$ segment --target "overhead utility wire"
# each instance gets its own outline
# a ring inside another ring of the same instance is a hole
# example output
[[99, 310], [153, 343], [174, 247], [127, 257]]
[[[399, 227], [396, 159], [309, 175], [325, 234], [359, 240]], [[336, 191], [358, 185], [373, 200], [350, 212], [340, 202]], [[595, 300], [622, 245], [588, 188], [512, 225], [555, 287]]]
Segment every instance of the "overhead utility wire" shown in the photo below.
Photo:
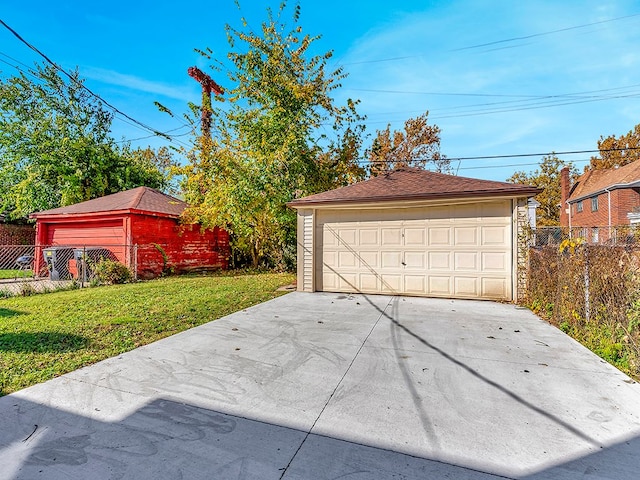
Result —
[[[597, 153], [610, 152], [634, 150], [640, 150], [640, 147], [627, 147], [625, 148], [614, 148], [606, 149], [565, 151], [536, 153], [511, 154], [499, 155], [478, 156], [464, 157], [446, 157], [447, 160], [452, 161], [480, 160], [493, 159], [519, 158], [522, 157], [537, 157], [567, 155], [573, 155], [591, 153]], [[376, 161], [362, 160], [357, 163], [388, 163], [384, 160]]]
[[[540, 164], [536, 162], [531, 163], [530, 161], [526, 163], [495, 165], [468, 166], [464, 167], [457, 167], [456, 170], [467, 170], [488, 169], [515, 167], [536, 166]], [[571, 160], [572, 163], [585, 163], [590, 161], [590, 159], [580, 159], [576, 160]]]
[[473, 49], [515, 41], [550, 35], [567, 31], [584, 28], [591, 26], [612, 22], [629, 18], [640, 16], [640, 13], [614, 18], [591, 23], [568, 27], [560, 29], [517, 37], [494, 41], [450, 50], [450, 52], [460, 51]]
[[108, 102], [88, 88], [87, 86], [77, 80], [65, 70], [54, 62], [36, 47], [28, 42], [16, 31], [1, 19], [0, 18], [0, 23], [6, 28], [19, 40], [24, 44], [43, 58], [57, 70], [67, 76], [71, 81], [85, 90], [94, 97], [109, 107], [115, 112], [133, 122], [156, 136], [160, 136], [171, 140], [171, 138], [155, 129], [139, 121], [123, 112], [113, 105]]
[[[640, 91], [623, 95], [611, 95], [594, 97], [589, 99], [576, 100], [572, 101], [561, 101], [560, 99], [530, 103], [522, 103], [512, 107], [496, 108], [464, 111], [450, 114], [445, 113], [438, 115], [438, 114], [430, 116], [431, 120], [487, 115], [498, 113], [505, 113], [522, 111], [560, 106], [570, 105], [625, 98], [631, 98], [640, 96]], [[388, 124], [390, 120], [382, 120], [380, 121], [368, 121], [367, 124]], [[454, 108], [467, 108], [465, 107], [451, 107]], [[472, 108], [473, 106], [467, 107]]]
[[[613, 18], [596, 22], [568, 27], [556, 30], [527, 35], [519, 37], [515, 37], [463, 47], [448, 50], [445, 52], [455, 52], [476, 49], [493, 45], [550, 35], [563, 32], [621, 20], [640, 16], [640, 13], [625, 16]], [[424, 53], [423, 54], [415, 55], [392, 57], [387, 58], [343, 63], [340, 65], [352, 65], [372, 63], [378, 63], [395, 61], [424, 57]]]

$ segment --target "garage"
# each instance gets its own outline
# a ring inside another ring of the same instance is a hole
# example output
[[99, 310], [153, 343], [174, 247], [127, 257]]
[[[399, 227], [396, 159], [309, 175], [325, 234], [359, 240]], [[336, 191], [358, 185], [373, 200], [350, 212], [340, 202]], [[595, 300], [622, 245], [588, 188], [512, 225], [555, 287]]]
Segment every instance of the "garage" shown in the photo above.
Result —
[[518, 261], [517, 250], [518, 230], [527, 227], [527, 199], [540, 191], [535, 187], [460, 177], [410, 168], [404, 168], [346, 187], [295, 200], [288, 204], [298, 212], [298, 290], [429, 296], [436, 297], [502, 300], [511, 301], [517, 298]]
[[185, 202], [152, 188], [139, 187], [133, 189], [71, 205], [32, 214], [31, 218], [36, 220], [36, 235], [35, 268], [38, 275], [45, 272], [43, 248], [60, 247], [68, 252], [64, 253], [62, 271], [68, 271], [72, 275], [77, 273], [72, 250], [88, 247], [108, 252], [108, 257], [118, 261], [133, 269], [140, 278], [153, 278], [169, 271], [178, 272], [224, 269], [228, 268], [229, 248], [229, 234], [220, 228], [203, 229], [197, 224], [183, 224], [180, 216], [187, 207]]

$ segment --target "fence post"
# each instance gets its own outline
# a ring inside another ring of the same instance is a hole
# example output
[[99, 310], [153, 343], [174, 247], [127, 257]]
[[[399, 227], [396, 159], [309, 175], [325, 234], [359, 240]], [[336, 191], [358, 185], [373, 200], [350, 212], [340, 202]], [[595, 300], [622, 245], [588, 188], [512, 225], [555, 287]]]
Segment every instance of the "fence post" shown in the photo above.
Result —
[[84, 284], [86, 280], [86, 246], [83, 245], [82, 258], [81, 256], [80, 262], [81, 266], [80, 264], [78, 271], [80, 280], [80, 288], [84, 288]]
[[590, 319], [590, 282], [589, 259], [589, 254], [588, 256], [589, 246], [587, 245], [584, 246], [585, 264], [585, 270], [584, 274], [585, 286], [585, 319], [588, 323]]
[[137, 267], [138, 265], [137, 260], [138, 246], [136, 243], [133, 247], [133, 273], [134, 281], [138, 281], [137, 272]]

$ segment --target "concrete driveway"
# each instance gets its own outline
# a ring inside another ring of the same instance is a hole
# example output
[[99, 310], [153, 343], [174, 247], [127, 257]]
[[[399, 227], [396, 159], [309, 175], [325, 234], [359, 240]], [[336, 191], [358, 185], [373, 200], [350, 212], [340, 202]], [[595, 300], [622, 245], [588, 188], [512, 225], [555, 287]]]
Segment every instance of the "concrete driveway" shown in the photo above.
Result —
[[640, 476], [640, 388], [637, 384], [528, 311], [511, 305], [486, 302], [380, 296], [294, 293], [0, 399], [0, 478], [87, 479], [491, 479], [496, 478], [561, 479], [594, 478], [628, 479]]

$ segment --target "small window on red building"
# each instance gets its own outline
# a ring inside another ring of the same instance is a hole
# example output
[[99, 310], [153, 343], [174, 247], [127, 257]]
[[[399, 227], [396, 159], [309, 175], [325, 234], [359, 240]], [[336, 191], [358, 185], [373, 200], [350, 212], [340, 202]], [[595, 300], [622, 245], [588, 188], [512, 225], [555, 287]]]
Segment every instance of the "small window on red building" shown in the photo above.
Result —
[[578, 213], [583, 211], [583, 203], [582, 201], [578, 201], [576, 205], [576, 212], [578, 212]]
[[598, 210], [598, 197], [595, 197], [591, 198], [591, 211], [594, 212]]

